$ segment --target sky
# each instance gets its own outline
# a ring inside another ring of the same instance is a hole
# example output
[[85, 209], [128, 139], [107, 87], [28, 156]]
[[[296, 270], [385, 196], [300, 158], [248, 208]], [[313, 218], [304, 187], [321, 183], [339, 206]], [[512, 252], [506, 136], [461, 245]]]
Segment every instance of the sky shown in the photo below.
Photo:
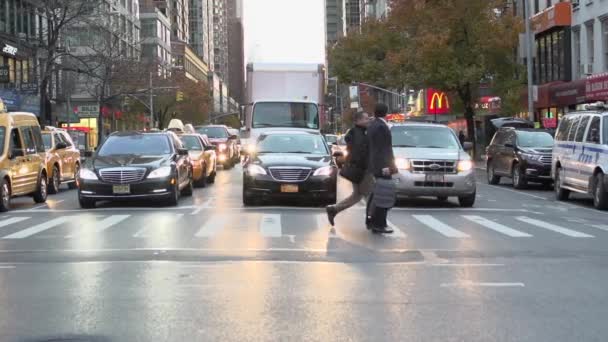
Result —
[[325, 37], [324, 0], [243, 0], [243, 8], [245, 59], [246, 63], [252, 62], [283, 63], [325, 63]]

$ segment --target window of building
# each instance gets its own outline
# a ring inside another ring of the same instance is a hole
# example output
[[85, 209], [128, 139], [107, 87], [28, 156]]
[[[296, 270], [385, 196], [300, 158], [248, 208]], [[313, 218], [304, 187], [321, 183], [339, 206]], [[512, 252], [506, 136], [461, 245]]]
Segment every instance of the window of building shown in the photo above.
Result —
[[585, 71], [585, 74], [591, 74], [593, 73], [594, 55], [595, 50], [594, 47], [594, 30], [593, 23], [589, 23], [585, 25], [586, 27], [587, 50], [587, 66]]
[[608, 71], [608, 19], [604, 19], [601, 23], [602, 43], [602, 53], [604, 61], [603, 62], [604, 66], [603, 64], [604, 71]]
[[583, 72], [582, 67], [583, 69], [581, 58], [581, 46], [580, 33], [580, 29], [576, 28], [578, 29], [573, 30], [572, 34], [573, 40], [573, 51], [574, 57], [573, 55], [574, 65], [574, 79], [580, 79]]

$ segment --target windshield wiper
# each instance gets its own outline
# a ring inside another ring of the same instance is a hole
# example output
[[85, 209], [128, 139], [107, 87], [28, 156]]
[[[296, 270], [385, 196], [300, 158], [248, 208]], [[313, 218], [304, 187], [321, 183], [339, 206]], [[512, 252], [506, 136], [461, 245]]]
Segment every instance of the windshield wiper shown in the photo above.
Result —
[[443, 148], [447, 148], [449, 147], [444, 147], [438, 146], [431, 145], [427, 146], [420, 146], [420, 148], [434, 148], [439, 149]]
[[417, 147], [414, 145], [393, 145], [393, 147]]
[[275, 126], [274, 124], [264, 123], [258, 123], [254, 125], [254, 128], [267, 127], [271, 127]]

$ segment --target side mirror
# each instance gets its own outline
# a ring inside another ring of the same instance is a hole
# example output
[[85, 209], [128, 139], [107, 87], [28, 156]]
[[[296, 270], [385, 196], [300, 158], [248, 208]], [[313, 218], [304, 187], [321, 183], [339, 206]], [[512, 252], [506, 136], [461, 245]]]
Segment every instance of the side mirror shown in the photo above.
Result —
[[58, 142], [55, 147], [57, 149], [63, 149], [67, 148], [67, 144], [63, 142]]
[[230, 140], [234, 140], [238, 139], [238, 136], [236, 135], [230, 135], [229, 138]]
[[177, 148], [177, 154], [181, 156], [187, 156], [189, 155], [188, 150], [183, 148], [179, 148], [178, 150]]
[[89, 158], [93, 156], [93, 151], [87, 150], [88, 151], [84, 151], [83, 155], [85, 155], [83, 156]]
[[473, 149], [473, 145], [472, 142], [464, 142], [463, 147], [465, 151], [469, 151]]
[[21, 149], [13, 148], [10, 153], [9, 159], [13, 159], [19, 157], [23, 157], [24, 155], [24, 151]]
[[343, 157], [344, 155], [342, 151], [336, 151], [334, 152], [333, 152], [332, 156], [335, 158]]

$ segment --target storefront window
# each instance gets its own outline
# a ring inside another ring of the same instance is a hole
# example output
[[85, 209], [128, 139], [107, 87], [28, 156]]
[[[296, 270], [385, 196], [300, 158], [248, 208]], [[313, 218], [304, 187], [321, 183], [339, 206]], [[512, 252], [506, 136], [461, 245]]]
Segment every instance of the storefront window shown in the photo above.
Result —
[[10, 83], [15, 83], [15, 77], [16, 79], [15, 72], [15, 60], [11, 58], [8, 59], [9, 71], [9, 77]]

